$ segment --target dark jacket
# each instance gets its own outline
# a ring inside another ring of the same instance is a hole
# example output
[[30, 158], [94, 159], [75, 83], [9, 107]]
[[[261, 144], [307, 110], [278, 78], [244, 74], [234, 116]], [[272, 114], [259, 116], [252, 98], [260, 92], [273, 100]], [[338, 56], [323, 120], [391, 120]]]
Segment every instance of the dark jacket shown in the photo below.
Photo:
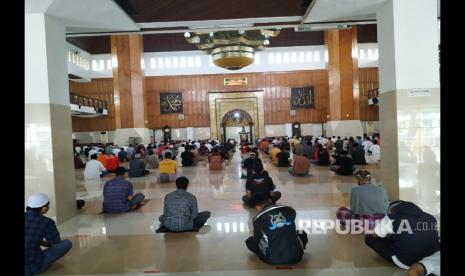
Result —
[[337, 173], [343, 175], [350, 175], [352, 174], [354, 170], [353, 163], [354, 163], [352, 159], [349, 157], [345, 156], [341, 156], [338, 160], [337, 158], [337, 165], [341, 166], [337, 169]]
[[249, 157], [244, 161], [243, 168], [246, 168], [248, 172], [249, 171], [253, 170], [255, 164], [260, 163], [261, 163], [261, 159], [257, 158], [259, 157], [251, 158]]
[[[423, 212], [418, 206], [411, 202], [406, 202], [402, 201], [398, 204], [393, 206], [396, 202], [391, 203], [391, 213], [389, 217], [393, 222], [393, 228], [394, 234], [389, 235], [387, 238], [392, 241], [390, 246], [399, 260], [403, 263], [409, 266], [423, 258], [431, 255], [440, 249], [439, 236], [436, 228], [437, 220], [430, 214]], [[407, 220], [413, 233], [406, 231], [398, 232], [399, 227], [402, 225], [401, 229], [407, 229], [407, 222], [402, 223], [402, 220]]]
[[281, 150], [285, 150], [290, 151], [290, 145], [288, 141], [286, 140], [284, 140], [281, 144]]
[[329, 152], [325, 149], [324, 149], [317, 154], [319, 154], [319, 158], [318, 163], [320, 165], [330, 165], [330, 159]]
[[277, 154], [278, 160], [278, 166], [281, 167], [289, 167], [290, 165], [289, 161], [290, 155], [290, 153], [286, 151], [282, 151]]
[[129, 177], [140, 177], [145, 169], [145, 164], [143, 160], [138, 158], [137, 158], [129, 161], [129, 169], [128, 173]]
[[295, 264], [301, 260], [304, 252], [302, 245], [297, 236], [295, 223], [296, 213], [293, 208], [286, 206], [278, 206], [270, 205], [263, 210], [263, 211], [256, 215], [253, 221], [254, 231], [254, 235], [253, 239], [258, 245], [260, 252], [259, 257], [265, 262], [272, 264]]
[[189, 151], [185, 151], [181, 153], [182, 162], [181, 160], [181, 162], [183, 166], [193, 166], [194, 164], [194, 159], [195, 157], [193, 153]]
[[251, 175], [247, 178], [246, 186], [246, 190], [251, 191], [251, 196], [253, 197], [254, 195], [261, 194], [266, 197], [269, 198], [270, 196], [270, 192], [274, 190], [275, 186], [272, 179], [269, 177], [268, 173], [269, 172], [263, 171], [262, 172]]
[[363, 148], [364, 147], [358, 146], [356, 147], [352, 147], [352, 149], [351, 156], [353, 160], [355, 165], [366, 165], [365, 152]]

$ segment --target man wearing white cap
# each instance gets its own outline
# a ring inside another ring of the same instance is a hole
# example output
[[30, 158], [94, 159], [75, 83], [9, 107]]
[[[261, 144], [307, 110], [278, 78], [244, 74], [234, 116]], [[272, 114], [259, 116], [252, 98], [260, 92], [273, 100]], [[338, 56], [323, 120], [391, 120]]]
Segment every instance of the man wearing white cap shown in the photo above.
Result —
[[133, 178], [134, 177], [141, 177], [149, 173], [149, 171], [145, 169], [145, 164], [144, 160], [141, 159], [141, 154], [138, 153], [134, 155], [134, 159], [130, 160], [129, 163], [129, 177]]
[[[64, 255], [71, 249], [72, 245], [71, 241], [67, 240], [61, 240], [60, 235], [57, 229], [55, 222], [51, 219], [44, 216], [49, 210], [49, 200], [48, 196], [42, 193], [33, 193], [28, 199], [25, 216], [25, 275], [34, 275], [46, 270], [57, 260]], [[42, 251], [40, 246], [49, 247]]]

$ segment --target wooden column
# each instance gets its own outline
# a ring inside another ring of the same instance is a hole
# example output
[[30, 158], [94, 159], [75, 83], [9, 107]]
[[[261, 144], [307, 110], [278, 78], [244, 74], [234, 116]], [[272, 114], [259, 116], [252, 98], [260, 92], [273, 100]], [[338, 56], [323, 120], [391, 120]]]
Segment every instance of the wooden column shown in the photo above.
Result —
[[115, 124], [117, 129], [122, 128], [146, 128], [145, 88], [144, 73], [141, 67], [141, 61], [143, 57], [143, 40], [141, 35], [123, 35], [119, 36], [111, 36], [111, 48], [113, 68], [113, 81], [114, 93], [115, 115]]
[[354, 25], [351, 29], [343, 30], [330, 30], [325, 32], [325, 41], [328, 51], [328, 66], [329, 88], [329, 104], [328, 113], [330, 121], [341, 120], [358, 120], [360, 117], [359, 92], [358, 75], [358, 64], [357, 55], [352, 54], [358, 53], [357, 40], [357, 30]]

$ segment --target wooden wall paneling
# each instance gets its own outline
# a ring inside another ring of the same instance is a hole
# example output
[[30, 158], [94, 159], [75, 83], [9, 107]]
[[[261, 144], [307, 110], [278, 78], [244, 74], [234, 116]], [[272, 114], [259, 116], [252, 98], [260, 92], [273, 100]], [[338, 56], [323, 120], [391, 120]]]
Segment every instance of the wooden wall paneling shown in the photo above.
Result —
[[107, 130], [115, 130], [114, 112], [113, 91], [112, 79], [95, 79], [89, 83], [80, 83], [72, 81], [69, 81], [69, 88], [70, 92], [89, 97], [102, 100], [106, 100], [108, 105], [108, 114], [109, 115], [95, 118], [86, 118], [72, 117], [72, 131], [77, 132]]
[[360, 68], [359, 71], [360, 95], [360, 120], [365, 121], [375, 121], [379, 120], [379, 107], [375, 105], [368, 106], [368, 97], [367, 93], [368, 91], [379, 87], [378, 72], [378, 68], [374, 67], [369, 68]]
[[[160, 76], [152, 77], [145, 77], [147, 115], [148, 127], [153, 128], [161, 128], [166, 125], [174, 127], [184, 126], [201, 127], [209, 127], [210, 123], [208, 96], [208, 92], [218, 91], [231, 92], [242, 90], [250, 91], [263, 90], [264, 96], [265, 124], [282, 124], [297, 121], [304, 123], [317, 123], [326, 121], [326, 115], [328, 111], [329, 98], [328, 74], [326, 70], [315, 70], [311, 71], [279, 72], [236, 74], [164, 77]], [[290, 106], [290, 91], [292, 87], [311, 86], [315, 86], [315, 109], [305, 109], [297, 110], [296, 116], [290, 116], [289, 112]], [[169, 114], [159, 115], [159, 92], [176, 92], [183, 92], [185, 121], [178, 121], [177, 114]], [[112, 80], [107, 78], [105, 82], [100, 79], [86, 85], [80, 84], [70, 84], [70, 88], [89, 89], [89, 86], [100, 85], [99, 90], [112, 99]], [[244, 77], [248, 78], [248, 86], [223, 86], [223, 77]], [[91, 120], [91, 126], [85, 126], [81, 123], [82, 128], [94, 128], [99, 130], [100, 125], [95, 123], [99, 118]], [[114, 121], [108, 120], [105, 124], [112, 124], [114, 130]], [[73, 129], [78, 128], [73, 119]]]

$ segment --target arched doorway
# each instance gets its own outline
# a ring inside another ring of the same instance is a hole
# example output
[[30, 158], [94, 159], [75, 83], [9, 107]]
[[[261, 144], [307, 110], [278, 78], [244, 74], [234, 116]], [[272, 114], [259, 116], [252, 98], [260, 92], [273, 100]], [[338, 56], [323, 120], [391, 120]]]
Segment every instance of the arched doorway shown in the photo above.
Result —
[[222, 137], [223, 143], [229, 139], [235, 139], [237, 143], [246, 142], [252, 142], [254, 130], [253, 129], [254, 124], [252, 116], [248, 112], [241, 109], [232, 109], [226, 113], [223, 117], [221, 122], [222, 132]]

